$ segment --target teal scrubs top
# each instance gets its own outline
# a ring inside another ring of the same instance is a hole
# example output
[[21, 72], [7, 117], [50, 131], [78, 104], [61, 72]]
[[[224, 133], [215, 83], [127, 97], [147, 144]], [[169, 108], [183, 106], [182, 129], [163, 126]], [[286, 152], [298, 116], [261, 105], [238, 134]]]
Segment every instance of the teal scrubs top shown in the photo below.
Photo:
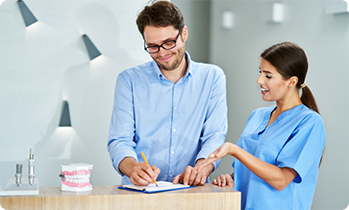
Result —
[[267, 210], [278, 209], [291, 209], [298, 210], [311, 209], [311, 206], [316, 185], [320, 159], [324, 148], [326, 136], [324, 125], [321, 116], [304, 105], [299, 105], [284, 112], [270, 125], [266, 128], [272, 112], [277, 107], [262, 108], [255, 110], [250, 116], [243, 132], [238, 142], [238, 146], [260, 159], [268, 163], [281, 167], [288, 167], [293, 169], [299, 174], [284, 190], [278, 191], [254, 174], [237, 159], [233, 162], [234, 171], [235, 189], [242, 193], [242, 198], [241, 205], [242, 209]]

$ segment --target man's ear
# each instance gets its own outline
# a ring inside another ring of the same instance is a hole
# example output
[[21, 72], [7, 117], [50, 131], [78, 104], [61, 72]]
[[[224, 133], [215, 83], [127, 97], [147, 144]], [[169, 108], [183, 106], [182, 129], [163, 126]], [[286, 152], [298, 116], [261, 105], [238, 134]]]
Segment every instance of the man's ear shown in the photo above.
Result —
[[188, 30], [187, 26], [184, 26], [181, 33], [182, 33], [182, 36], [183, 42], [186, 42], [188, 38]]

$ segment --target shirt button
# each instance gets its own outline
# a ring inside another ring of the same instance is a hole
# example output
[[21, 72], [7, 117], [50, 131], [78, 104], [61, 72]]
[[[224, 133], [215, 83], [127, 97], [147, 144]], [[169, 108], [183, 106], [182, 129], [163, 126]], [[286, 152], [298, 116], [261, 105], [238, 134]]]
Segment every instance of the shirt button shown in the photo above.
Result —
[[173, 129], [174, 132], [176, 132], [176, 129]]
[[170, 178], [171, 177], [174, 175], [170, 174]]
[[174, 151], [170, 152], [173, 154], [174, 154]]
[[174, 109], [177, 109], [177, 107], [174, 107]]

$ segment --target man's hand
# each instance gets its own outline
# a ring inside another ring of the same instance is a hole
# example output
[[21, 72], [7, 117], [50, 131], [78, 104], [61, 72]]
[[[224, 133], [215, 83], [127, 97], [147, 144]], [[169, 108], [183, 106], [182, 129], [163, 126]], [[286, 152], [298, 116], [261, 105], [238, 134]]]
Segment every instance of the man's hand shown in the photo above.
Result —
[[[176, 176], [173, 180], [173, 182], [174, 184], [181, 183], [185, 185], [191, 185], [193, 186], [204, 185], [209, 175], [213, 170], [214, 168], [213, 164], [209, 164], [202, 168], [201, 169], [200, 171], [195, 170], [193, 167], [189, 166], [187, 166], [182, 174]], [[196, 164], [198, 164], [205, 159], [199, 159]]]
[[139, 162], [139, 163], [134, 159], [130, 157], [126, 157], [123, 161], [120, 162], [119, 167], [120, 171], [130, 178], [130, 180], [133, 184], [141, 186], [146, 186], [154, 182], [157, 178], [160, 172], [160, 169], [152, 165], [148, 166], [147, 164], [143, 162]]

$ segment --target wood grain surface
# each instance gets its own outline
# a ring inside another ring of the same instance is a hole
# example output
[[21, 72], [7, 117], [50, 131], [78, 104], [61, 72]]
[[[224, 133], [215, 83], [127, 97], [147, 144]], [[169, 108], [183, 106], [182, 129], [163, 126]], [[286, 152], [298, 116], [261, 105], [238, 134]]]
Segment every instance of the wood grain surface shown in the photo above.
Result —
[[7, 210], [65, 210], [112, 209], [154, 209], [158, 210], [165, 209], [197, 209], [204, 210], [208, 209], [231, 210], [240, 209], [241, 193], [229, 187], [218, 187], [211, 184], [204, 184], [206, 185], [187, 189], [150, 194], [118, 189], [119, 186], [93, 186], [93, 191], [81, 192], [65, 192], [60, 190], [60, 187], [41, 187], [38, 196], [4, 196], [0, 197], [0, 203], [3, 208]]

